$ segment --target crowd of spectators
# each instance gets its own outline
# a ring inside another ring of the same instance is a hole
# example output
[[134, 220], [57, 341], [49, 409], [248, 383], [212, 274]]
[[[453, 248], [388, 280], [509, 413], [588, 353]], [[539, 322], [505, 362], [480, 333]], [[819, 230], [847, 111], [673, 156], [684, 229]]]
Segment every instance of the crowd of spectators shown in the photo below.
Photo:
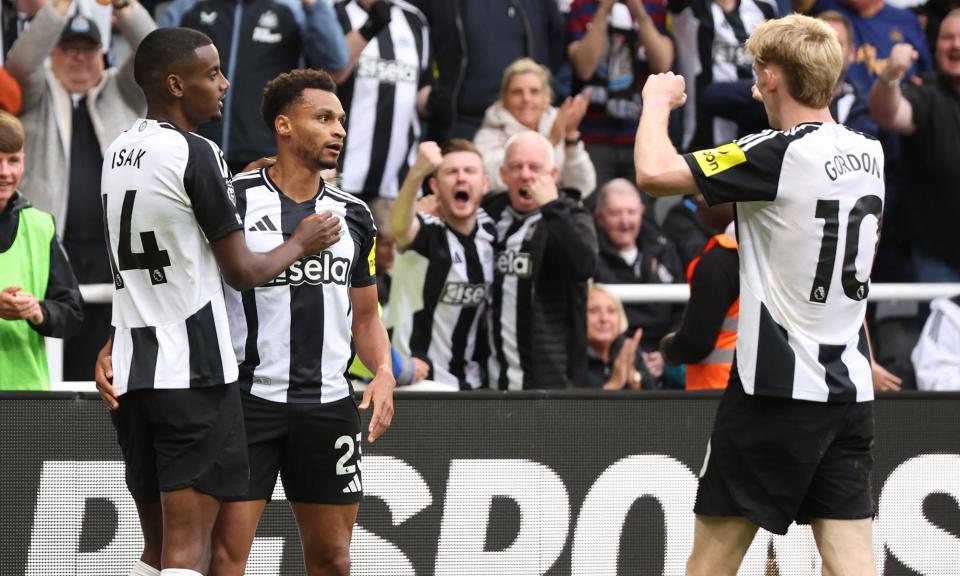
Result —
[[[753, 68], [742, 46], [757, 24], [793, 10], [821, 17], [834, 27], [844, 52], [845, 66], [830, 109], [838, 121], [882, 140], [886, 156], [887, 203], [874, 279], [889, 281], [959, 282], [960, 274], [954, 219], [960, 200], [960, 1], [934, 0], [908, 11], [881, 0], [605, 0], [173, 0], [0, 0], [0, 110], [19, 116], [24, 128], [25, 169], [6, 211], [24, 202], [52, 216], [54, 245], [61, 243], [80, 285], [113, 282], [103, 234], [99, 179], [104, 149], [146, 109], [143, 96], [132, 77], [132, 56], [142, 38], [158, 25], [191, 27], [212, 37], [231, 87], [224, 98], [223, 121], [202, 126], [200, 133], [220, 145], [233, 174], [274, 153], [274, 140], [259, 111], [262, 88], [274, 75], [299, 67], [325, 68], [334, 77], [348, 118], [346, 143], [335, 182], [370, 205], [381, 231], [377, 252], [379, 297], [393, 334], [395, 362], [406, 371], [401, 383], [443, 379], [461, 388], [525, 389], [578, 387], [654, 389], [715, 387], [717, 358], [729, 370], [738, 286], [730, 271], [737, 254], [730, 213], [707, 210], [698, 196], [656, 203], [635, 185], [633, 146], [642, 103], [641, 88], [649, 74], [673, 70], [685, 77], [688, 102], [670, 121], [671, 136], [680, 151], [712, 147], [766, 127], [762, 106], [752, 99]], [[110, 306], [85, 304], [80, 329], [64, 343], [64, 380], [91, 380], [97, 345], [110, 331]], [[930, 352], [956, 312], [957, 301], [942, 300], [920, 336], [925, 313], [912, 319], [916, 376], [901, 373], [910, 382], [941, 389], [950, 378], [931, 377], [930, 358], [960, 357], [960, 350]], [[621, 304], [610, 284], [677, 284], [696, 285], [690, 307], [669, 303]], [[0, 333], [30, 334], [13, 319], [2, 319]], [[912, 344], [896, 354], [908, 359]], [[74, 329], [50, 332], [69, 337]]]

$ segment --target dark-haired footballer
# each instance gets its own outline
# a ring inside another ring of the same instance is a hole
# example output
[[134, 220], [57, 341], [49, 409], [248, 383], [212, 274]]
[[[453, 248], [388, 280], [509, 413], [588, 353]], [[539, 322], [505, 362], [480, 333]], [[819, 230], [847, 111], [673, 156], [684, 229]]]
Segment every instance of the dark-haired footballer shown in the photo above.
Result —
[[343, 147], [345, 114], [330, 76], [324, 71], [305, 69], [279, 75], [266, 85], [262, 102], [262, 116], [275, 135], [278, 153], [274, 165], [237, 175], [232, 181], [248, 248], [268, 252], [284, 241], [306, 217], [330, 212], [339, 224], [340, 237], [320, 253], [299, 259], [274, 278], [239, 293], [228, 289], [227, 306], [236, 354], [251, 471], [249, 492], [225, 502], [214, 530], [211, 576], [242, 576], [260, 517], [273, 493], [279, 475], [299, 528], [307, 574], [349, 576], [351, 535], [363, 491], [361, 468], [361, 426], [351, 384], [345, 375], [355, 349], [362, 362], [375, 373], [365, 392], [360, 408], [374, 407], [367, 439], [372, 442], [389, 427], [393, 412], [393, 379], [389, 340], [379, 318], [375, 266], [376, 229], [367, 205], [322, 179], [320, 171], [335, 167]]
[[245, 494], [248, 488], [248, 463], [235, 357], [230, 341], [222, 280], [239, 289], [256, 286], [273, 278], [302, 257], [322, 251], [339, 238], [339, 222], [330, 215], [314, 215], [302, 222], [286, 242], [263, 254], [248, 250], [232, 199], [228, 171], [217, 145], [193, 133], [200, 123], [220, 119], [223, 96], [229, 84], [221, 73], [218, 53], [208, 37], [193, 30], [170, 28], [155, 30], [142, 41], [135, 56], [135, 78], [148, 100], [147, 114], [116, 139], [106, 151], [102, 177], [104, 224], [114, 281], [113, 312], [114, 333], [98, 356], [96, 379], [101, 398], [109, 406], [126, 467], [126, 483], [136, 503], [145, 542], [143, 554], [132, 575], [197, 576], [206, 572], [210, 557], [210, 535], [223, 498]]

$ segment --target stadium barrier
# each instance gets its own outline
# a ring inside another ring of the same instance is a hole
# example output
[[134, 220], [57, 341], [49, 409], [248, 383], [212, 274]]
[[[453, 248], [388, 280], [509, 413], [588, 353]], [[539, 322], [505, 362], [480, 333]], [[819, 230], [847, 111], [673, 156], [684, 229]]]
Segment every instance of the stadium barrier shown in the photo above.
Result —
[[[352, 539], [353, 574], [359, 576], [596, 576], [681, 574], [692, 540], [694, 495], [718, 398], [715, 393], [627, 392], [482, 392], [472, 393], [398, 393], [393, 427], [375, 444], [363, 446], [362, 483], [366, 494]], [[123, 471], [108, 414], [95, 395], [82, 393], [0, 393], [0, 519], [0, 574], [36, 576], [122, 576], [140, 553], [141, 543], [134, 506], [124, 486]], [[879, 575], [960, 575], [960, 458], [960, 393], [881, 395], [875, 403], [876, 435], [873, 495], [879, 506], [874, 539]], [[303, 570], [295, 525], [279, 486], [258, 530], [247, 575], [302, 575]], [[809, 528], [794, 525], [782, 538], [760, 531], [740, 574], [762, 576], [774, 561], [781, 576], [819, 575], [819, 562]]]
[[[939, 297], [950, 297], [960, 294], [960, 284], [952, 283], [898, 283], [894, 284], [871, 284], [868, 300], [896, 303], [901, 302], [927, 301]], [[685, 284], [651, 285], [640, 284], [632, 285], [609, 285], [610, 290], [626, 303], [665, 302], [686, 302], [689, 298], [689, 286]], [[50, 379], [59, 384], [62, 380], [62, 340], [47, 337], [46, 342]], [[81, 293], [86, 303], [104, 304], [112, 302], [113, 284], [80, 285]], [[89, 383], [69, 383], [54, 386], [54, 390], [74, 390], [85, 391], [92, 390]]]

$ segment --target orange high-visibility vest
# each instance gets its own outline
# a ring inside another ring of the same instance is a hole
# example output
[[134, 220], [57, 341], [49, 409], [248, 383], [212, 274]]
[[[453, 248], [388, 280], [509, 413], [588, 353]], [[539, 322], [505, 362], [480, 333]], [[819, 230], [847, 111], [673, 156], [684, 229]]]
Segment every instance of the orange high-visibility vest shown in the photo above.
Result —
[[[739, 297], [730, 305], [717, 337], [713, 351], [699, 362], [695, 364], [688, 364], [686, 368], [686, 389], [691, 390], [714, 389], [722, 389], [727, 386], [736, 344], [738, 319], [739, 315]], [[687, 270], [687, 277], [688, 283], [692, 282], [694, 271], [703, 255], [718, 245], [724, 248], [736, 250], [738, 246], [736, 240], [724, 234], [714, 236], [710, 239], [699, 256], [691, 261]]]

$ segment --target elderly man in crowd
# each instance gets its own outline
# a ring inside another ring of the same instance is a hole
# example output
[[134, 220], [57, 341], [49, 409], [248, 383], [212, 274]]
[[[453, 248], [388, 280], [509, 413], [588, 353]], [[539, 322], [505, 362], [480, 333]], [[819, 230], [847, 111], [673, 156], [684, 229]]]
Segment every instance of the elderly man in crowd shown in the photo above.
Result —
[[596, 234], [588, 212], [580, 205], [575, 193], [557, 190], [557, 171], [553, 156], [554, 149], [549, 140], [537, 132], [529, 131], [512, 136], [507, 143], [501, 177], [507, 188], [507, 192], [488, 196], [484, 208], [496, 223], [497, 237], [495, 247], [491, 316], [492, 351], [489, 369], [490, 387], [497, 389], [568, 388], [582, 383], [586, 370], [586, 312], [587, 280], [592, 277], [596, 263]]
[[[677, 249], [649, 219], [644, 219], [644, 207], [639, 192], [632, 182], [624, 179], [614, 179], [600, 189], [594, 214], [599, 247], [596, 281], [608, 284], [670, 284], [684, 281], [683, 265]], [[641, 344], [654, 368], [654, 376], [659, 376], [662, 359], [658, 350], [660, 339], [679, 325], [682, 315], [682, 306], [665, 303], [625, 305], [630, 331], [643, 328], [643, 339]]]

